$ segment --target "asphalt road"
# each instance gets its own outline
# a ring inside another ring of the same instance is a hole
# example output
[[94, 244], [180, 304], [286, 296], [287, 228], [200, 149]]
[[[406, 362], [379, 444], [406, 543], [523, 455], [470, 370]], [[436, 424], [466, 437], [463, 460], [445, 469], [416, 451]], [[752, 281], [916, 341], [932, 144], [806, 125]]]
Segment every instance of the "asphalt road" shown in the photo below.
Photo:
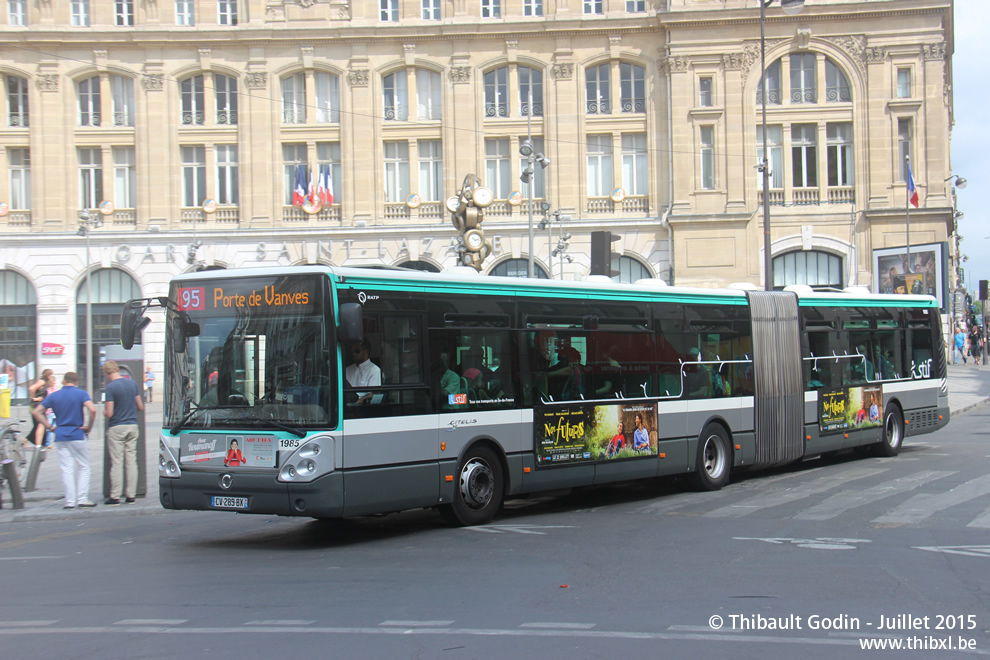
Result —
[[718, 493], [689, 493], [674, 479], [510, 502], [493, 524], [476, 528], [450, 528], [431, 510], [331, 523], [225, 513], [189, 512], [25, 522], [0, 527], [0, 658], [271, 658], [286, 657], [381, 658], [609, 658], [622, 657], [861, 658], [863, 640], [900, 643], [911, 657], [956, 657], [961, 643], [990, 656], [990, 407], [959, 415], [940, 433], [910, 439], [899, 458], [864, 458], [848, 453], [779, 470], [740, 476]]

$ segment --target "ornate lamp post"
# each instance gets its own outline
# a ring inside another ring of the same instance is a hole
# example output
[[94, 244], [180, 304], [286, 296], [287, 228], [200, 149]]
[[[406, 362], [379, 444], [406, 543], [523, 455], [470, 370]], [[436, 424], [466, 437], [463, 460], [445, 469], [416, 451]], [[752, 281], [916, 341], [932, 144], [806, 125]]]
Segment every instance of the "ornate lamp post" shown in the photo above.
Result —
[[86, 299], [86, 391], [93, 397], [93, 356], [92, 333], [92, 300], [90, 254], [90, 229], [102, 227], [103, 223], [99, 216], [87, 210], [82, 210], [79, 214], [79, 226], [77, 234], [85, 237]]

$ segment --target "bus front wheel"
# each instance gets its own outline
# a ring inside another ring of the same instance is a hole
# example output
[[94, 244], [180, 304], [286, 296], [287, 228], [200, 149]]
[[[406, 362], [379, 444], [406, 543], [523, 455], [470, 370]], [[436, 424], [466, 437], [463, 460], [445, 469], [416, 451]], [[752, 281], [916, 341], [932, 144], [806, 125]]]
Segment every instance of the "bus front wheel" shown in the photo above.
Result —
[[689, 474], [689, 480], [695, 489], [703, 491], [711, 491], [720, 490], [728, 481], [731, 463], [731, 453], [729, 440], [725, 429], [717, 424], [709, 424], [703, 431], [699, 439], [695, 473]]
[[492, 520], [501, 506], [504, 492], [504, 477], [501, 463], [495, 453], [487, 447], [479, 446], [467, 453], [458, 472], [453, 502], [448, 505], [442, 505], [439, 510], [447, 520], [453, 524], [467, 526], [484, 524]]
[[889, 406], [884, 415], [884, 421], [882, 431], [881, 442], [875, 446], [875, 454], [882, 457], [895, 457], [899, 452], [903, 443], [904, 433], [904, 429], [903, 416], [898, 406], [895, 404]]

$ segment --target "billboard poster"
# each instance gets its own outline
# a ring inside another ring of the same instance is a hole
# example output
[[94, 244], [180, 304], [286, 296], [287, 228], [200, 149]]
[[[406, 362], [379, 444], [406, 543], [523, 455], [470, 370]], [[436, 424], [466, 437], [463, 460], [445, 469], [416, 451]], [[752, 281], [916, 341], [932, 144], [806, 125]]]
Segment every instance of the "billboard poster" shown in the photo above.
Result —
[[885, 248], [873, 250], [873, 289], [874, 293], [899, 294], [915, 294], [930, 295], [936, 298], [942, 311], [946, 311], [946, 303], [948, 299], [947, 284], [948, 280], [947, 273], [946, 243], [911, 245], [911, 259], [908, 263], [906, 247]]
[[821, 435], [881, 427], [883, 416], [883, 403], [882, 388], [879, 384], [870, 386], [851, 387], [835, 390], [819, 391], [819, 420]]
[[537, 462], [539, 467], [579, 464], [657, 455], [657, 405], [650, 404], [577, 404], [541, 407], [536, 410], [534, 425]]
[[180, 450], [180, 464], [189, 465], [219, 467], [275, 467], [278, 442], [274, 436], [265, 435], [191, 434], [182, 436]]

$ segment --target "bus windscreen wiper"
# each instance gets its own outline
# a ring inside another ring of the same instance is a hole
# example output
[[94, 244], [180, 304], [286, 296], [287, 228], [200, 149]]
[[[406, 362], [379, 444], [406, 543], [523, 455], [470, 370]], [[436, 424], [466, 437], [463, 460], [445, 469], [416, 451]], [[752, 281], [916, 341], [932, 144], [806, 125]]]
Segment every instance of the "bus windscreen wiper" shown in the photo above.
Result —
[[302, 439], [306, 436], [306, 432], [299, 429], [291, 427], [287, 425], [272, 419], [257, 418], [252, 421], [262, 425], [268, 425], [279, 430], [291, 433]]
[[171, 427], [170, 432], [174, 435], [180, 431], [192, 417], [203, 411], [214, 410], [220, 409], [222, 406], [203, 406], [201, 407], [197, 407], [191, 410], [177, 423]]

